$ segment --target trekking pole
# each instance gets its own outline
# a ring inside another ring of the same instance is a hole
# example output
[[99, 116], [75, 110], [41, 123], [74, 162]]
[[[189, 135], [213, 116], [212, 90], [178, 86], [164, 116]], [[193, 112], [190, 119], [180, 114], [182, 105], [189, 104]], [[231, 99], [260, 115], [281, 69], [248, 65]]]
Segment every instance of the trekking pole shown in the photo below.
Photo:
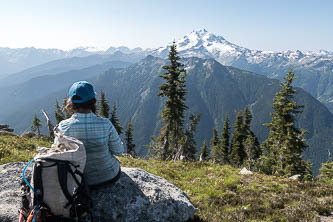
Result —
[[20, 210], [19, 214], [20, 212], [19, 217], [19, 222], [23, 222], [24, 218], [23, 217], [23, 209], [20, 209]]

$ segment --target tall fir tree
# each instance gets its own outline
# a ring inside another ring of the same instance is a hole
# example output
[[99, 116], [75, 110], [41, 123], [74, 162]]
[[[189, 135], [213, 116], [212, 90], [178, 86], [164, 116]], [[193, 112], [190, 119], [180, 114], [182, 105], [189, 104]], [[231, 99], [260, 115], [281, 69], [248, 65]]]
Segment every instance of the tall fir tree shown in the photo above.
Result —
[[54, 115], [55, 115], [56, 123], [58, 124], [63, 120], [65, 119], [65, 114], [62, 110], [62, 109], [59, 105], [58, 100], [56, 100], [55, 110]]
[[159, 87], [160, 93], [159, 91], [158, 96], [167, 98], [162, 113], [162, 120], [164, 125], [160, 131], [164, 133], [159, 136], [163, 136], [158, 140], [162, 142], [161, 147], [161, 159], [173, 158], [179, 152], [179, 148], [178, 144], [183, 136], [183, 127], [185, 114], [185, 110], [189, 108], [185, 104], [186, 87], [185, 82], [186, 72], [183, 64], [179, 62], [180, 58], [176, 49], [175, 41], [174, 43], [170, 46], [168, 58], [169, 60], [169, 64], [162, 67], [167, 71], [159, 76], [164, 79], [166, 83], [162, 83]]
[[218, 159], [219, 154], [221, 146], [220, 148], [220, 141], [218, 135], [217, 129], [215, 128], [213, 128], [213, 135], [210, 141], [211, 158], [215, 163], [219, 162]]
[[37, 134], [37, 136], [40, 136], [40, 129], [42, 125], [40, 120], [35, 113], [34, 118], [32, 122], [31, 129], [31, 130]]
[[135, 149], [135, 144], [133, 142], [133, 127], [131, 121], [129, 121], [127, 127], [126, 131], [125, 132], [125, 140], [127, 149], [127, 153], [131, 155], [132, 157], [136, 157], [137, 155]]
[[209, 156], [208, 149], [208, 148], [206, 140], [205, 139], [201, 148], [200, 147], [200, 152], [199, 161], [204, 161], [208, 159], [208, 154]]
[[263, 170], [267, 173], [276, 175], [289, 176], [297, 174], [304, 176], [310, 174], [309, 169], [309, 163], [302, 159], [302, 152], [306, 149], [307, 145], [304, 136], [306, 131], [302, 129], [298, 129], [295, 124], [297, 114], [301, 112], [302, 106], [297, 105], [294, 100], [294, 96], [296, 92], [292, 85], [294, 78], [294, 74], [292, 70], [290, 70], [284, 80], [286, 81], [279, 83], [282, 89], [276, 93], [272, 106], [274, 111], [271, 115], [272, 117], [272, 122], [265, 124], [270, 130], [268, 139], [263, 143], [264, 161]]
[[99, 108], [98, 110], [99, 116], [107, 118], [109, 118], [110, 106], [108, 102], [105, 97], [105, 93], [102, 91], [101, 90], [100, 97], [98, 106]]
[[117, 107], [115, 103], [112, 108], [111, 116], [110, 120], [114, 126], [118, 134], [121, 135], [122, 133], [122, 129], [123, 129], [120, 123], [119, 122], [119, 118], [117, 116]]
[[229, 163], [229, 157], [228, 159], [229, 149], [230, 132], [229, 121], [228, 113], [225, 118], [224, 123], [223, 129], [221, 137], [221, 147], [220, 152], [222, 153], [218, 153], [217, 162], [222, 164], [226, 164]]
[[237, 112], [236, 117], [236, 119], [233, 125], [234, 130], [232, 138], [231, 149], [230, 155], [229, 159], [232, 165], [238, 167], [242, 166], [244, 162], [246, 159], [246, 154], [244, 146], [244, 141], [245, 137], [243, 125], [243, 117], [241, 112]]

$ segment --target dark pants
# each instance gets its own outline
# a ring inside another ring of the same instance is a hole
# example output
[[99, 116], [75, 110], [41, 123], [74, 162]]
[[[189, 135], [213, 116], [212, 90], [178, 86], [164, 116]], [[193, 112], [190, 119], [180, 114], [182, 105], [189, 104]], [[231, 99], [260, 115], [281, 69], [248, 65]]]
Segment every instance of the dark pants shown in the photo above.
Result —
[[96, 190], [102, 187], [112, 185], [120, 178], [121, 174], [121, 170], [119, 168], [119, 171], [117, 175], [112, 179], [99, 184], [94, 185], [90, 185], [89, 188], [91, 190]]

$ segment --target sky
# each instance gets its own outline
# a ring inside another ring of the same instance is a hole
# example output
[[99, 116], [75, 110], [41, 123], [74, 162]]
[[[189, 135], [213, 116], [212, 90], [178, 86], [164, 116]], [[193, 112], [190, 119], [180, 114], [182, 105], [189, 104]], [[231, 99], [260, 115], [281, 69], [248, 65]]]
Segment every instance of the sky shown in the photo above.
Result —
[[175, 39], [180, 38], [194, 30], [205, 28], [208, 32], [221, 36], [233, 43], [251, 49], [280, 51], [285, 50], [317, 51], [321, 49], [333, 51], [333, 0], [210, 0], [20, 0], [0, 0], [0, 47], [20, 48], [25, 47], [70, 49], [82, 46], [93, 46], [104, 48], [123, 45], [132, 48], [156, 48], [167, 44]]

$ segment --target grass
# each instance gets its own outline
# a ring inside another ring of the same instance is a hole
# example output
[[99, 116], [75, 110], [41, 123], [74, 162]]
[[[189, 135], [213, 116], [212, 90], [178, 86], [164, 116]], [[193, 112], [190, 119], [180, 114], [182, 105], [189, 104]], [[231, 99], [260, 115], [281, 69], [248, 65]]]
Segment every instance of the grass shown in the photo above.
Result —
[[[136, 167], [141, 168], [151, 173], [165, 178], [177, 186], [185, 192], [198, 210], [195, 216], [191, 221], [205, 221], [209, 222], [226, 221], [247, 221], [251, 222], [266, 221], [316, 221], [318, 215], [328, 216], [333, 212], [333, 183], [328, 182], [326, 183], [316, 181], [310, 182], [300, 182], [288, 179], [259, 174], [249, 175], [238, 175], [240, 170], [227, 165], [223, 166], [218, 165], [208, 162], [189, 162], [148, 160], [136, 159], [129, 157], [119, 157], [122, 167]], [[43, 138], [45, 137], [28, 139], [15, 136], [0, 136], [0, 164], [18, 161], [29, 161], [35, 154], [36, 147], [41, 146], [49, 147], [52, 141]]]
[[238, 175], [240, 169], [236, 169], [229, 166], [221, 166], [208, 162], [167, 162], [155, 160], [145, 160], [135, 159], [128, 157], [120, 157], [121, 165], [125, 167], [137, 167], [165, 178], [180, 188], [188, 195], [192, 202], [198, 209], [195, 219], [192, 221], [207, 221], [211, 222], [220, 221], [315, 221], [319, 215], [327, 216], [333, 212], [333, 184], [317, 182], [300, 182], [288, 179], [259, 174], [249, 175]]
[[0, 135], [0, 164], [4, 164], [10, 162], [28, 161], [29, 160], [33, 158], [36, 154], [36, 148], [40, 146], [50, 147], [52, 141], [48, 139], [44, 136], [42, 136], [39, 138], [23, 138], [19, 136], [13, 135]]

